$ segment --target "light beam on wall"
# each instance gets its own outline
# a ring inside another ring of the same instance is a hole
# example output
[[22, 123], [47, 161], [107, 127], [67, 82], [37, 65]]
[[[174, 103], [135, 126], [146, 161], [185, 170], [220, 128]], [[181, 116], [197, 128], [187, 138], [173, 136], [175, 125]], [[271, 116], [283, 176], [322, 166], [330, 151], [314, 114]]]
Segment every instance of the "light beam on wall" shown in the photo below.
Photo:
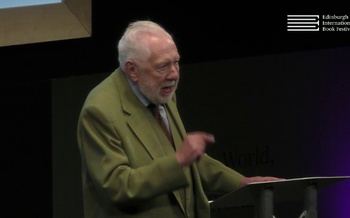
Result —
[[[58, 3], [43, 4], [31, 6], [18, 7], [0, 8], [0, 46], [6, 46], [53, 41], [60, 40], [91, 37], [91, 0], [65, 0]], [[12, 2], [14, 1], [0, 0], [1, 3], [6, 1]], [[36, 1], [29, 0], [25, 0], [33, 3]], [[58, 0], [45, 0], [52, 2]]]
[[0, 9], [9, 8], [20, 7], [29, 6], [42, 5], [56, 3], [60, 3], [63, 1], [59, 0], [9, 0], [0, 0]]

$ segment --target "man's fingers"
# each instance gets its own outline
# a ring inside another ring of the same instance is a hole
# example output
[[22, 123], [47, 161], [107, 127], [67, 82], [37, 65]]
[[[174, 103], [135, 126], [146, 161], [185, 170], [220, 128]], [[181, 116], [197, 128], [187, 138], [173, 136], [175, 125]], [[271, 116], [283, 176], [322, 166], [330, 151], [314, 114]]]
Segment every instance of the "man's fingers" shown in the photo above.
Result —
[[200, 135], [205, 142], [208, 143], [215, 143], [215, 139], [214, 135], [206, 132], [200, 131], [196, 131], [198, 132], [192, 132], [188, 134], [196, 135]]
[[205, 138], [206, 136], [205, 141], [208, 143], [213, 143], [211, 144], [215, 143], [215, 139], [214, 135], [210, 134], [206, 134]]

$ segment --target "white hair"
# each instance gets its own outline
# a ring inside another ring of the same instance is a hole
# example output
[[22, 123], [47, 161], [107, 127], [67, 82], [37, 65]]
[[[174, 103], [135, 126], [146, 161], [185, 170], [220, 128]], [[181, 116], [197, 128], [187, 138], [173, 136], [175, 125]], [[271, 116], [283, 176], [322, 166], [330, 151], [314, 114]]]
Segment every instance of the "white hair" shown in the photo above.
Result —
[[125, 73], [125, 64], [128, 60], [137, 58], [138, 57], [146, 57], [150, 55], [149, 48], [145, 42], [141, 37], [146, 34], [151, 35], [155, 35], [164, 34], [168, 36], [168, 37], [172, 39], [172, 37], [163, 27], [156, 23], [151, 21], [145, 20], [147, 21], [137, 21], [130, 23], [118, 43], [118, 57], [119, 65]]

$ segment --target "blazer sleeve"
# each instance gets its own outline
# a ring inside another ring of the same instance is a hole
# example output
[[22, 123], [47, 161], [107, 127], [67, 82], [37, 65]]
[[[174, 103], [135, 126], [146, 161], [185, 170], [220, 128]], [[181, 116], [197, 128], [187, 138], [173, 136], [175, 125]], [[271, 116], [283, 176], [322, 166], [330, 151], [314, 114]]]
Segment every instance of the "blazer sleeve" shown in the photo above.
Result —
[[225, 193], [234, 191], [238, 189], [241, 180], [244, 176], [240, 173], [228, 167], [221, 162], [211, 157], [207, 154], [206, 154], [198, 161], [197, 166], [201, 179], [204, 191], [209, 192], [218, 192]]

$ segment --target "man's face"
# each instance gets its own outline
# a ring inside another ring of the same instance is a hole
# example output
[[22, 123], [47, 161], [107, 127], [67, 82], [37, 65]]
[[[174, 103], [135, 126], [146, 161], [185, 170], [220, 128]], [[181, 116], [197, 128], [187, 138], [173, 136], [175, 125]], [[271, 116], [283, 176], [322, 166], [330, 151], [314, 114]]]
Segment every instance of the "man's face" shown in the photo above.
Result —
[[140, 60], [135, 63], [134, 62], [136, 78], [132, 80], [134, 80], [142, 93], [153, 103], [158, 104], [163, 104], [168, 102], [172, 97], [176, 90], [179, 79], [179, 61], [180, 57], [177, 50], [175, 43], [171, 39], [162, 37], [151, 37], [149, 40], [150, 56], [145, 60]]

